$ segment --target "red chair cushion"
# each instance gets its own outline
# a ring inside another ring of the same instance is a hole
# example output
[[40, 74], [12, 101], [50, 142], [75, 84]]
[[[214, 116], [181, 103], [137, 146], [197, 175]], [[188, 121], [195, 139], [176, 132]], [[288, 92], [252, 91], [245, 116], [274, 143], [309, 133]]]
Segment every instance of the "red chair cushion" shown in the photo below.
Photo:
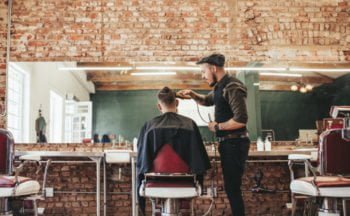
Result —
[[146, 185], [147, 188], [151, 187], [155, 188], [153, 187], [163, 187], [161, 188], [166, 187], [187, 187], [191, 188], [194, 187], [194, 184], [190, 182], [147, 182]]
[[[0, 188], [10, 187], [14, 187], [16, 185], [16, 181], [14, 176], [0, 176]], [[20, 184], [25, 182], [31, 180], [30, 178], [22, 177], [18, 177], [18, 180]]]
[[[316, 178], [316, 182], [315, 183], [317, 187], [350, 187], [350, 179], [342, 177], [334, 176], [320, 176]], [[312, 182], [314, 178], [312, 177], [305, 177], [298, 180], [307, 181], [305, 182], [311, 183]]]

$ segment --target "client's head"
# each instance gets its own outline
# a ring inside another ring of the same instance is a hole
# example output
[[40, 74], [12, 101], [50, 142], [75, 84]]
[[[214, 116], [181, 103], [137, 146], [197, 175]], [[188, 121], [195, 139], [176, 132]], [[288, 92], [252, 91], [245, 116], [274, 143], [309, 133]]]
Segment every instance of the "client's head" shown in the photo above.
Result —
[[157, 96], [158, 98], [158, 106], [159, 110], [163, 113], [168, 112], [176, 112], [177, 110], [178, 101], [175, 96], [175, 92], [173, 91], [168, 87], [164, 87], [159, 91]]

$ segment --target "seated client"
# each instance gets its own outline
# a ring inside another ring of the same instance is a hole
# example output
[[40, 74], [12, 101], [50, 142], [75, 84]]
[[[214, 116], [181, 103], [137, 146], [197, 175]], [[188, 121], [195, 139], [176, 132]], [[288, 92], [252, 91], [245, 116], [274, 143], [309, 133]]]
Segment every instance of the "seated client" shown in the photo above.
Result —
[[[177, 107], [179, 102], [175, 96], [175, 92], [167, 87], [165, 87], [158, 92], [158, 108], [162, 114], [145, 123], [140, 132], [138, 140], [137, 175], [137, 183], [139, 189], [145, 173], [152, 172], [153, 160], [155, 159], [158, 152], [165, 144], [169, 145], [174, 151], [188, 166], [192, 174], [197, 174], [197, 179], [202, 181], [203, 175], [210, 167], [210, 162], [206, 151], [198, 128], [195, 122], [191, 119], [181, 115], [177, 114]], [[144, 214], [145, 211], [145, 199], [139, 196], [139, 205]], [[172, 161], [167, 162], [172, 163]]]

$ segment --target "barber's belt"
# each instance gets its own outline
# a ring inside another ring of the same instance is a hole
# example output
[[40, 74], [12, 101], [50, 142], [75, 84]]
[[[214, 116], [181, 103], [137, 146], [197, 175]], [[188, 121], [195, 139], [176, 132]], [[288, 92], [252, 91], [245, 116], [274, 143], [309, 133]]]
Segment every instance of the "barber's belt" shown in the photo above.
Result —
[[231, 139], [242, 138], [246, 138], [248, 137], [248, 133], [246, 132], [247, 133], [243, 133], [231, 134], [221, 137], [217, 137], [217, 141], [220, 142]]

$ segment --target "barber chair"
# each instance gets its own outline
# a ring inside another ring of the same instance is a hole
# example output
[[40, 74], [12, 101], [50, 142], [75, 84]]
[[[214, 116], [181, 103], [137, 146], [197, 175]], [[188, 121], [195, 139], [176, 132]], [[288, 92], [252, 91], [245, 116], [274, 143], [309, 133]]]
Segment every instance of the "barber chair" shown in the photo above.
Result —
[[[299, 158], [299, 160], [304, 162], [306, 167], [311, 171], [312, 175], [307, 177], [308, 173], [306, 173], [306, 177], [296, 179], [291, 182], [290, 187], [292, 194], [306, 195], [308, 197], [313, 197], [320, 201], [320, 205], [318, 209], [318, 216], [339, 216], [340, 214], [337, 203], [338, 199], [343, 201], [343, 215], [347, 215], [345, 201], [343, 200], [350, 198], [350, 178], [346, 178], [345, 176], [350, 174], [350, 133], [349, 124], [346, 124], [344, 129], [333, 129], [325, 131], [321, 134], [318, 152], [318, 163], [317, 167], [313, 167], [310, 162], [309, 158]], [[343, 121], [350, 122], [346, 117]], [[332, 108], [333, 111], [336, 108]]]
[[200, 196], [201, 192], [201, 187], [196, 179], [196, 175], [191, 174], [189, 166], [180, 158], [170, 145], [166, 144], [159, 151], [153, 163], [153, 168], [152, 173], [146, 173], [139, 192], [141, 196], [150, 198], [152, 203], [152, 215], [155, 215], [155, 203], [159, 201], [161, 204], [161, 216], [175, 216], [180, 215], [180, 200], [186, 198], [194, 198]]
[[[18, 167], [13, 167], [14, 156], [14, 141], [12, 135], [9, 131], [0, 128], [0, 216], [12, 216], [15, 212], [18, 214], [24, 214], [33, 213], [35, 216], [38, 215], [38, 211], [36, 201], [40, 199], [43, 199], [44, 195], [39, 194], [40, 190], [40, 186], [39, 182], [26, 177], [19, 176], [20, 171], [22, 170], [25, 163], [29, 161], [34, 161], [39, 162], [41, 157], [34, 155], [25, 155], [19, 158], [21, 162]], [[11, 205], [14, 201], [19, 199], [33, 203], [33, 209], [30, 210], [19, 207], [12, 207], [15, 205]], [[47, 169], [50, 162], [48, 161], [46, 165], [44, 179], [44, 183], [45, 185]]]

